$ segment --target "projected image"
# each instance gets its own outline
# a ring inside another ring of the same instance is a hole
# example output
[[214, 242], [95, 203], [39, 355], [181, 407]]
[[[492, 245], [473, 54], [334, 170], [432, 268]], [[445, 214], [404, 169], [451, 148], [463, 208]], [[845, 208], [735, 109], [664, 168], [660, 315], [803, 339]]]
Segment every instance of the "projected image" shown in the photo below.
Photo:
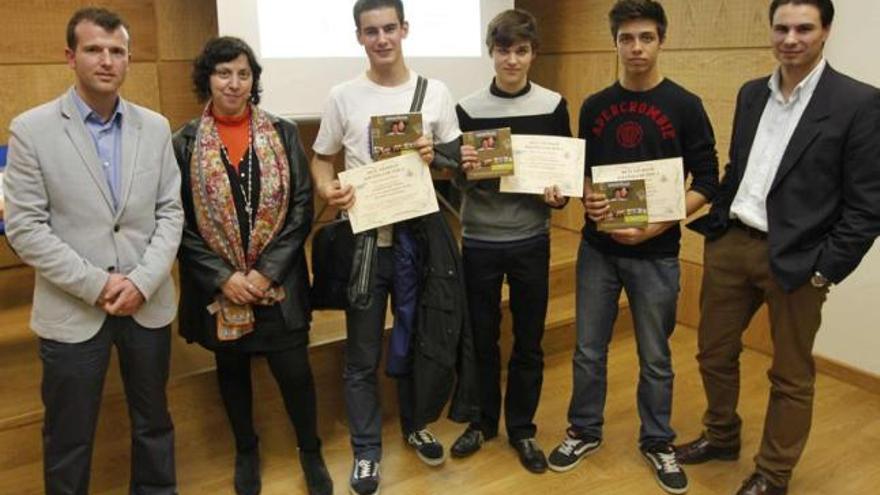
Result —
[[[353, 0], [323, 0], [319, 2], [310, 2], [307, 10], [302, 3], [288, 0], [257, 0], [260, 43], [260, 50], [262, 58], [298, 58], [363, 57], [363, 48], [357, 43], [352, 15]], [[409, 1], [405, 5], [405, 16], [411, 27], [410, 33], [403, 45], [406, 57], [480, 57], [483, 49], [480, 16], [480, 2], [472, 0], [446, 0], [442, 1]]]

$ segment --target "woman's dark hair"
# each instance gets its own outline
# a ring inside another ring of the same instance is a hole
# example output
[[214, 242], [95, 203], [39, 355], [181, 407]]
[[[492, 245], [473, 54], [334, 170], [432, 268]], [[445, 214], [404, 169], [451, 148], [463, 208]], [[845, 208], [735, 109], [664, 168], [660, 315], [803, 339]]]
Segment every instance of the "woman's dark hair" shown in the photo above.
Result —
[[259, 104], [262, 90], [260, 80], [262, 69], [253, 51], [245, 41], [237, 37], [223, 36], [209, 40], [193, 63], [192, 81], [194, 86], [194, 90], [200, 102], [206, 102], [211, 98], [210, 77], [215, 71], [217, 65], [234, 60], [242, 54], [246, 55], [253, 77], [250, 101], [255, 105]]

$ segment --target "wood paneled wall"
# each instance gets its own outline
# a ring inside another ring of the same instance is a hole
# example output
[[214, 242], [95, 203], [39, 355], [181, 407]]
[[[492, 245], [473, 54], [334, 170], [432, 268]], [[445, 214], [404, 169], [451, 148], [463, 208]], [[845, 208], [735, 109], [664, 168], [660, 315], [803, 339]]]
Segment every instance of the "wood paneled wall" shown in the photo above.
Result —
[[[737, 90], [745, 81], [770, 73], [776, 65], [769, 47], [768, 0], [662, 0], [668, 19], [668, 32], [659, 61], [662, 73], [701, 97], [714, 127], [721, 169], [726, 163]], [[516, 0], [516, 6], [531, 11], [538, 18], [542, 45], [532, 73], [534, 81], [560, 92], [567, 98], [572, 116], [572, 130], [576, 131], [580, 103], [590, 94], [611, 84], [617, 78], [619, 67], [607, 16], [615, 0]], [[679, 308], [679, 321], [695, 327], [699, 320], [698, 296], [702, 271], [702, 238], [686, 230], [682, 243], [682, 289]], [[583, 224], [583, 207], [574, 200], [566, 209], [555, 213], [554, 224], [579, 230]], [[768, 349], [766, 314], [762, 311], [756, 318], [747, 340], [757, 348]]]
[[[102, 0], [101, 5], [119, 13], [130, 26], [132, 62], [122, 92], [125, 98], [164, 114], [170, 121], [172, 128], [176, 128], [200, 112], [201, 108], [190, 87], [191, 60], [198, 54], [206, 40], [217, 34], [216, 0]], [[0, 3], [0, 18], [5, 19], [4, 36], [0, 38], [0, 144], [5, 144], [9, 137], [8, 125], [13, 117], [30, 108], [55, 98], [73, 83], [73, 73], [65, 64], [66, 25], [74, 10], [92, 3], [85, 0], [39, 0], [24, 2], [5, 0]], [[0, 238], [0, 268], [17, 265], [19, 261], [9, 250], [4, 239]]]
[[[190, 88], [190, 63], [207, 39], [217, 34], [215, 0], [104, 0], [99, 4], [119, 13], [130, 26], [132, 61], [130, 72], [123, 87], [123, 95], [130, 100], [165, 114], [174, 128], [199, 112], [200, 108]], [[5, 19], [4, 35], [0, 41], [0, 142], [8, 141], [8, 123], [14, 116], [31, 107], [54, 98], [73, 83], [73, 73], [65, 64], [66, 24], [71, 14], [77, 9], [92, 3], [84, 0], [38, 0], [27, 2], [0, 1], [0, 18]]]

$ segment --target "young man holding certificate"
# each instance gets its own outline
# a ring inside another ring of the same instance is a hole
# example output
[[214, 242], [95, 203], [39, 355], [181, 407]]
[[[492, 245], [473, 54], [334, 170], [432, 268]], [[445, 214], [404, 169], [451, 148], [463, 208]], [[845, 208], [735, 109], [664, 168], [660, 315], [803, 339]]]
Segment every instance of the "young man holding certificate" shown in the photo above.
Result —
[[[481, 419], [470, 424], [451, 449], [453, 456], [464, 457], [479, 450], [483, 441], [497, 436], [501, 408], [499, 333], [501, 320], [500, 306], [502, 282], [506, 275], [510, 289], [510, 307], [513, 317], [514, 344], [510, 361], [504, 410], [508, 441], [515, 448], [524, 467], [535, 473], [545, 472], [547, 466], [546, 457], [535, 441], [536, 427], [533, 421], [540, 396], [543, 376], [543, 353], [541, 344], [548, 301], [548, 284], [550, 207], [563, 207], [567, 200], [549, 183], [544, 196], [529, 194], [508, 194], [499, 192], [499, 179], [469, 180], [462, 173], [455, 182], [462, 190], [463, 255], [468, 302], [475, 339], [480, 396]], [[503, 12], [493, 19], [488, 26], [486, 43], [494, 61], [496, 75], [489, 86], [463, 99], [456, 108], [462, 131], [472, 131], [509, 128], [511, 133], [570, 136], [569, 117], [566, 102], [560, 95], [528, 81], [529, 68], [536, 55], [538, 36], [535, 18], [528, 12], [517, 9]], [[462, 169], [471, 173], [481, 167], [475, 146], [462, 146]]]
[[593, 191], [589, 167], [680, 157], [693, 183], [684, 198], [688, 215], [710, 200], [718, 188], [717, 158], [712, 127], [699, 98], [663, 76], [657, 63], [668, 23], [661, 4], [652, 0], [619, 0], [608, 14], [622, 70], [619, 82], [587, 98], [580, 111], [579, 136], [586, 140], [585, 196], [586, 220], [577, 263], [577, 344], [573, 360], [574, 385], [568, 415], [570, 426], [562, 443], [549, 456], [549, 466], [556, 471], [569, 470], [601, 444], [606, 389], [607, 353], [621, 290], [626, 291], [634, 322], [640, 365], [637, 401], [641, 425], [639, 443], [642, 454], [662, 488], [671, 493], [684, 493], [688, 487], [687, 478], [676, 460], [672, 445], [675, 435], [670, 425], [673, 375], [668, 339], [674, 329], [679, 283], [679, 258], [680, 229], [678, 221], [648, 224], [646, 228], [625, 228], [608, 234], [599, 232], [595, 224], [609, 213], [608, 198]]
[[[316, 153], [312, 163], [312, 172], [319, 195], [332, 206], [348, 211], [356, 200], [354, 188], [341, 186], [333, 167], [334, 157], [344, 149], [346, 170], [372, 164], [370, 134], [372, 116], [406, 114], [412, 107], [419, 77], [405, 65], [401, 46], [408, 33], [401, 0], [357, 0], [353, 9], [358, 42], [364, 47], [369, 63], [367, 73], [333, 88], [323, 114], [320, 129], [313, 148]], [[362, 249], [372, 253], [361, 266], [364, 277], [353, 278], [357, 283], [348, 288], [350, 306], [346, 311], [347, 334], [344, 376], [345, 397], [352, 443], [355, 458], [350, 483], [352, 494], [371, 494], [379, 491], [379, 462], [381, 458], [381, 416], [377, 375], [382, 349], [387, 299], [391, 291], [400, 296], [397, 255], [404, 229], [397, 225], [378, 228], [359, 239], [369, 239], [355, 250], [355, 258]], [[411, 372], [397, 373], [401, 424], [404, 436], [425, 463], [439, 466], [445, 459], [443, 447], [424, 426], [435, 419], [446, 400], [436, 401], [451, 384], [443, 384], [439, 387], [423, 386], [421, 379], [430, 374], [420, 367], [420, 356], [409, 362]], [[414, 145], [426, 164], [436, 162], [434, 149], [447, 149], [446, 156], [458, 155], [459, 132], [452, 99], [445, 85], [437, 80], [428, 80], [420, 111], [424, 132]], [[451, 305], [455, 295], [462, 291], [456, 283], [460, 260], [454, 240], [438, 213], [423, 223], [441, 233], [441, 244], [432, 243], [430, 253], [423, 252], [429, 274], [420, 283], [432, 284], [432, 274], [442, 272], [444, 282], [453, 284], [442, 288], [450, 296], [439, 302]], [[447, 254], [448, 265], [441, 269], [428, 264], [439, 252]], [[433, 333], [447, 335], [449, 341], [459, 336], [457, 327], [449, 325]], [[475, 414], [465, 413], [454, 403], [449, 415], [467, 420]], [[452, 314], [464, 322], [464, 304], [461, 296], [460, 312]], [[407, 281], [411, 297], [416, 292], [411, 274]], [[352, 290], [361, 291], [362, 298], [352, 302]], [[436, 315], [428, 324], [446, 324]], [[418, 341], [420, 353], [430, 342]], [[432, 238], [423, 230], [417, 238]], [[442, 355], [454, 364], [457, 357]], [[443, 308], [443, 317], [449, 317], [449, 308]], [[400, 319], [396, 312], [394, 334]], [[428, 287], [421, 287], [420, 292], [429, 292]]]

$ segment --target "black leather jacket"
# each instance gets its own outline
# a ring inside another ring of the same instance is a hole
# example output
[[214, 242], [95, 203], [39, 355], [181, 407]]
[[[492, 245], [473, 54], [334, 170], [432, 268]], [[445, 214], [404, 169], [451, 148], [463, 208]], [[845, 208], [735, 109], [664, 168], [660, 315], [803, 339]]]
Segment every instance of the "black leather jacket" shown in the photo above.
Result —
[[[304, 243], [310, 231], [313, 213], [312, 186], [307, 162], [295, 123], [270, 114], [270, 119], [279, 134], [288, 156], [291, 186], [289, 207], [284, 226], [264, 250], [254, 268], [285, 288], [287, 298], [279, 303], [286, 327], [298, 331], [308, 331], [311, 315], [308, 297], [308, 272], [304, 252]], [[196, 341], [212, 349], [216, 343], [216, 321], [206, 308], [214, 299], [221, 286], [233, 272], [233, 268], [207, 245], [197, 230], [190, 181], [190, 162], [199, 122], [197, 117], [173, 134], [173, 148], [181, 170], [182, 186], [181, 194], [185, 217], [183, 235], [178, 255], [179, 263], [181, 297], [179, 308], [179, 333], [190, 342]]]

